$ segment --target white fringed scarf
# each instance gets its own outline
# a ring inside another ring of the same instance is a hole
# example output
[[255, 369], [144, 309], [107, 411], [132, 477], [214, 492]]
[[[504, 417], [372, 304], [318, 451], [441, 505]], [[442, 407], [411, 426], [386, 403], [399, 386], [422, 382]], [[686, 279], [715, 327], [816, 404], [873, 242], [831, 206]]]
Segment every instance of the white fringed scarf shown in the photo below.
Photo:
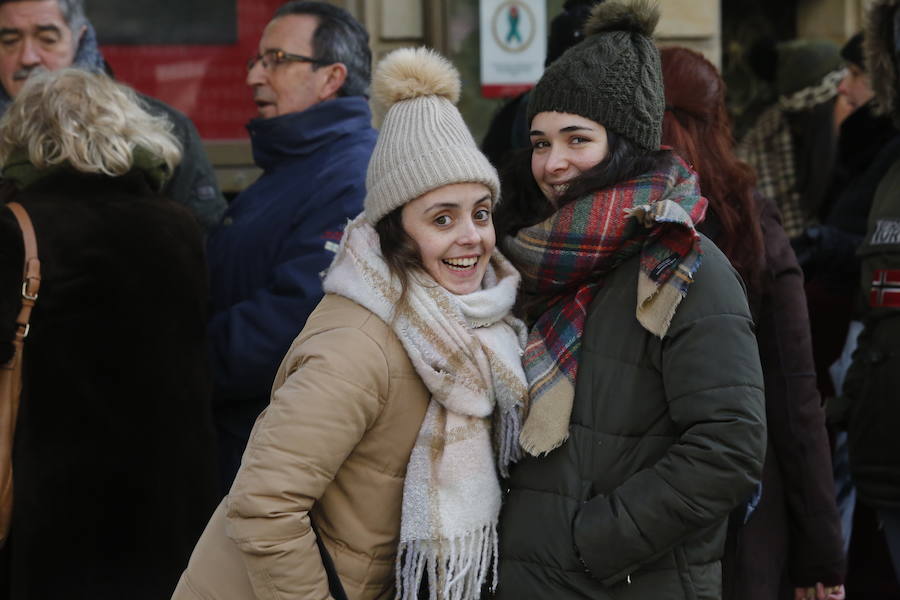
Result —
[[478, 598], [489, 571], [496, 583], [497, 547], [497, 523], [501, 501], [498, 472], [505, 476], [509, 465], [521, 456], [518, 438], [528, 393], [527, 382], [520, 362], [527, 332], [523, 323], [511, 315], [520, 275], [498, 251], [493, 254], [481, 290], [462, 296], [453, 295], [422, 272], [411, 275], [404, 309], [394, 312], [401, 292], [399, 282], [392, 278], [380, 252], [379, 237], [362, 215], [348, 225], [340, 249], [324, 281], [324, 291], [347, 297], [373, 312], [391, 326], [432, 396], [410, 458], [405, 479], [397, 567], [397, 598], [415, 600], [423, 577], [427, 575], [430, 599], [465, 600]]

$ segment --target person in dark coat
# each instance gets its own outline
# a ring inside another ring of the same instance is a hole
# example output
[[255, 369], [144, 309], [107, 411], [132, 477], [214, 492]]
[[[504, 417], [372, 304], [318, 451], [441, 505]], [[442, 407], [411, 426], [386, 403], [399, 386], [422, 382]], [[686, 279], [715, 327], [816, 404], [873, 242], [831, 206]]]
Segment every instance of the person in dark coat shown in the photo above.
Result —
[[531, 144], [530, 177], [508, 179], [497, 221], [503, 249], [523, 273], [523, 311], [531, 325], [524, 361], [532, 401], [519, 440], [528, 455], [511, 470], [501, 518], [498, 599], [572, 599], [721, 598], [720, 566], [728, 515], [751, 495], [761, 476], [766, 439], [762, 375], [751, 315], [739, 277], [725, 256], [695, 229], [707, 209], [694, 172], [676, 155], [660, 148], [664, 100], [658, 51], [650, 38], [660, 14], [648, 1], [622, 3], [608, 0], [595, 8], [586, 27], [586, 38], [548, 68], [531, 94], [528, 108]]
[[806, 227], [817, 222], [817, 217], [828, 192], [837, 146], [836, 124], [844, 109], [837, 99], [837, 87], [843, 75], [839, 47], [831, 41], [798, 39], [777, 44], [771, 58], [774, 63], [760, 69], [774, 73], [774, 83], [778, 98], [774, 105], [762, 112], [736, 148], [737, 156], [753, 167], [757, 175], [756, 194], [775, 202], [781, 217], [783, 226], [790, 239], [797, 237]]
[[346, 10], [321, 2], [292, 2], [282, 5], [264, 31], [259, 47], [260, 54], [250, 61], [247, 79], [260, 114], [248, 124], [255, 162], [264, 173], [231, 203], [222, 225], [210, 235], [207, 246], [211, 280], [211, 316], [208, 332], [214, 375], [214, 408], [219, 441], [222, 482], [226, 492], [235, 475], [255, 419], [268, 403], [271, 386], [281, 359], [323, 295], [321, 276], [335, 256], [345, 224], [362, 211], [366, 169], [376, 138], [366, 95], [370, 80], [371, 58], [366, 31]]
[[[891, 556], [896, 577], [900, 582], [900, 437], [896, 434], [900, 423], [900, 403], [896, 402], [900, 386], [900, 160], [894, 160], [877, 185], [868, 217], [867, 228], [858, 252], [860, 259], [860, 286], [862, 305], [862, 332], [844, 383], [842, 402], [831, 409], [835, 420], [847, 428], [850, 468], [860, 502], [877, 512]], [[878, 0], [870, 5], [864, 39], [865, 57], [873, 88], [876, 114], [891, 116], [895, 125], [900, 124], [900, 74], [898, 68], [900, 41], [896, 33], [900, 27], [900, 0]]]
[[[4, 112], [29, 75], [44, 69], [53, 70], [70, 67], [111, 74], [98, 45], [96, 34], [85, 14], [84, 0], [0, 0], [0, 30], [4, 31], [4, 50], [0, 58], [0, 113]], [[166, 118], [173, 124], [173, 133], [181, 145], [182, 159], [166, 185], [165, 194], [188, 208], [206, 232], [219, 223], [226, 208], [226, 202], [218, 186], [213, 168], [210, 163], [197, 130], [192, 121], [184, 114], [156, 98], [139, 94], [145, 109], [152, 114]]]
[[[846, 72], [838, 87], [838, 92], [854, 110], [840, 125], [837, 158], [827, 199], [819, 215], [819, 223], [808, 228], [792, 242], [804, 274], [818, 387], [827, 404], [842, 393], [841, 385], [849, 360], [842, 360], [833, 368], [839, 357], [852, 355], [861, 325], [859, 321], [861, 306], [858, 298], [860, 263], [857, 251], [863, 240], [876, 188], [888, 169], [900, 156], [900, 134], [889, 116], [876, 114], [870, 77], [863, 55], [864, 34], [860, 31], [840, 49], [846, 64]], [[856, 502], [856, 491], [849, 474], [846, 431], [836, 427], [833, 439], [834, 478], [839, 509], [842, 515], [845, 547], [849, 552]], [[872, 544], [865, 541], [866, 529], [861, 529], [857, 538], [862, 547], [869, 548]]]
[[725, 252], [748, 286], [765, 382], [768, 443], [759, 502], [745, 524], [746, 510], [732, 519], [724, 560], [724, 598], [729, 600], [766, 598], [788, 600], [830, 588], [830, 599], [843, 597], [844, 556], [841, 529], [834, 497], [829, 446], [821, 400], [817, 390], [802, 274], [772, 201], [754, 201], [752, 169], [736, 159], [725, 104], [725, 85], [714, 65], [697, 52], [678, 46], [660, 50], [666, 98], [662, 140], [698, 169], [701, 191], [710, 203], [707, 218], [700, 228]]
[[889, 116], [875, 114], [872, 87], [863, 57], [863, 33], [857, 33], [840, 50], [847, 66], [847, 72], [837, 89], [854, 110], [840, 125], [837, 160], [832, 180], [830, 197], [820, 216], [820, 224], [808, 228], [792, 242], [805, 275], [813, 337], [817, 376], [823, 396], [832, 397], [836, 392], [829, 376], [829, 368], [841, 354], [851, 320], [858, 311], [855, 303], [861, 262], [856, 254], [865, 233], [876, 187], [888, 169], [900, 155], [900, 134]]
[[[200, 228], [186, 209], [160, 193], [181, 156], [169, 122], [144, 111], [135, 93], [104, 76], [70, 68], [31, 77], [0, 122], [0, 158], [3, 179], [15, 185], [6, 199], [21, 203], [34, 223], [43, 279], [25, 343], [23, 383], [13, 457], [14, 497], [10, 536], [0, 553], [0, 597], [5, 600], [70, 599], [156, 599], [168, 597], [219, 497], [205, 337], [207, 283]], [[0, 362], [8, 361], [22, 286], [23, 241], [10, 210], [2, 208], [0, 220]]]

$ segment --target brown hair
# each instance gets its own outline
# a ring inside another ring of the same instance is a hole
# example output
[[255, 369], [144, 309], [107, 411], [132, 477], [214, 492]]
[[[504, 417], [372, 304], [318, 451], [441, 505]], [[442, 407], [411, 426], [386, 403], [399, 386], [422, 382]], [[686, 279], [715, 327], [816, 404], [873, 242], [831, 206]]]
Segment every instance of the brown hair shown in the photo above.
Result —
[[733, 150], [734, 141], [725, 106], [725, 85], [715, 66], [697, 52], [681, 47], [662, 48], [661, 55], [666, 105], [663, 123], [663, 143], [670, 146], [694, 167], [699, 176], [702, 194], [709, 200], [709, 208], [718, 219], [721, 229], [714, 241], [730, 260], [751, 290], [756, 286], [762, 266], [763, 242], [757, 205], [754, 195], [755, 175], [751, 167], [737, 158]]
[[379, 237], [381, 251], [384, 259], [392, 276], [397, 278], [401, 285], [401, 294], [396, 303], [395, 316], [406, 304], [410, 273], [414, 271], [424, 271], [424, 266], [421, 260], [420, 250], [417, 244], [405, 231], [402, 224], [402, 207], [398, 207], [379, 220], [374, 227]]

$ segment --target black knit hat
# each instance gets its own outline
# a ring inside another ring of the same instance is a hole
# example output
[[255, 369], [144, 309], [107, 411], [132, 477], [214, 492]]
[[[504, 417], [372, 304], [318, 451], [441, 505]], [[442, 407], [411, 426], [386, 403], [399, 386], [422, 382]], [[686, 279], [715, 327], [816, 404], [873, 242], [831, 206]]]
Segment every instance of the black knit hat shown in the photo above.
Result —
[[775, 89], [779, 96], [790, 96], [808, 87], [818, 86], [826, 75], [842, 67], [839, 46], [830, 40], [796, 39], [778, 43], [777, 48], [778, 57], [776, 70]]
[[864, 60], [863, 47], [863, 33], [859, 32], [850, 38], [840, 50], [840, 56], [847, 62], [851, 63], [866, 72]]
[[664, 106], [664, 95], [659, 54], [651, 37], [659, 18], [659, 9], [649, 0], [633, 0], [626, 2], [607, 1], [596, 6], [585, 27], [586, 39], [567, 51], [546, 70], [530, 95], [527, 114], [529, 125], [536, 114], [549, 111], [576, 114], [590, 119], [647, 150], [657, 150], [660, 144]]
[[584, 36], [584, 25], [591, 13], [592, 8], [604, 0], [567, 0], [564, 4], [563, 9], [557, 16], [552, 19], [547, 44], [545, 67], [552, 63], [571, 47], [583, 40]]

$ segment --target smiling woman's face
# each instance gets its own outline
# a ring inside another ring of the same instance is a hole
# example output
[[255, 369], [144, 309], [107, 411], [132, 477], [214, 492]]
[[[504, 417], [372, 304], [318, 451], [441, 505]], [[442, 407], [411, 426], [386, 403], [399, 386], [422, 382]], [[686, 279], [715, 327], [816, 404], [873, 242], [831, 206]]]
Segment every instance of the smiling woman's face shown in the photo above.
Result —
[[608, 139], [606, 129], [603, 125], [592, 120], [574, 114], [554, 112], [541, 112], [534, 117], [531, 124], [530, 139], [532, 146], [532, 173], [536, 183], [546, 198], [555, 204], [568, 188], [571, 181], [606, 158], [609, 153]]
[[405, 205], [401, 213], [403, 230], [416, 242], [424, 268], [437, 283], [452, 293], [459, 295], [468, 294], [480, 289], [483, 277], [495, 245], [495, 233], [491, 216], [492, 202], [490, 190], [484, 185], [476, 183], [450, 184], [430, 191]]

